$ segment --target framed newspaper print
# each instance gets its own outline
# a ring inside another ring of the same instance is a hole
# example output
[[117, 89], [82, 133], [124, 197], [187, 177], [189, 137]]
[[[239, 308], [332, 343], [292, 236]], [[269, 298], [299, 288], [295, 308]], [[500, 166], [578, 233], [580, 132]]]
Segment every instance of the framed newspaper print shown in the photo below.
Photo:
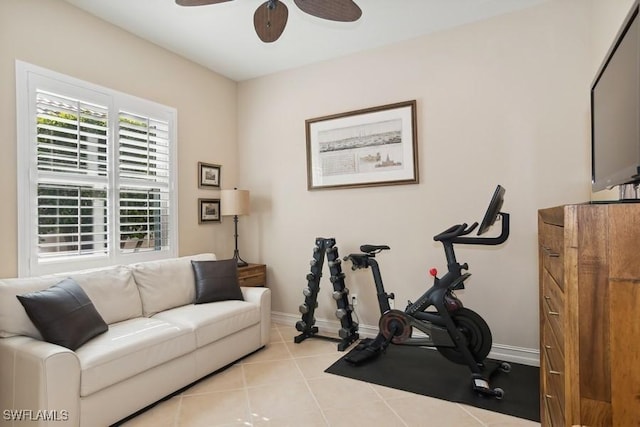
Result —
[[416, 100], [408, 101], [306, 120], [307, 176], [308, 190], [408, 184], [418, 183], [417, 133], [416, 124]]

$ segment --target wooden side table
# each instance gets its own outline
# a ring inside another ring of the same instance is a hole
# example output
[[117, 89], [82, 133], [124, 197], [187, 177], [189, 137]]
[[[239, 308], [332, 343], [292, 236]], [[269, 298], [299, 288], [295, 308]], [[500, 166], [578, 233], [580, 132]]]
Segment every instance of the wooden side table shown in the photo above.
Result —
[[262, 264], [248, 264], [247, 266], [238, 268], [238, 278], [240, 286], [249, 287], [257, 287], [266, 286], [266, 265]]

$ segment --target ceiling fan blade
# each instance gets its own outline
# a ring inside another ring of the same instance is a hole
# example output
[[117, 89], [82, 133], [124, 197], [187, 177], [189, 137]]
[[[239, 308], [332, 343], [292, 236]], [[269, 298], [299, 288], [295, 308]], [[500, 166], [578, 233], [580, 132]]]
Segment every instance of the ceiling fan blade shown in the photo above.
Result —
[[320, 18], [334, 21], [347, 22], [352, 22], [357, 20], [361, 17], [362, 12], [359, 6], [351, 0], [294, 0], [295, 4], [304, 12]]
[[258, 36], [263, 42], [268, 43], [276, 41], [281, 35], [285, 29], [288, 17], [288, 9], [285, 4], [280, 1], [274, 0], [268, 0], [257, 8], [254, 14], [254, 27]]
[[175, 0], [176, 4], [180, 5], [181, 6], [197, 6], [215, 4], [231, 1], [233, 0]]

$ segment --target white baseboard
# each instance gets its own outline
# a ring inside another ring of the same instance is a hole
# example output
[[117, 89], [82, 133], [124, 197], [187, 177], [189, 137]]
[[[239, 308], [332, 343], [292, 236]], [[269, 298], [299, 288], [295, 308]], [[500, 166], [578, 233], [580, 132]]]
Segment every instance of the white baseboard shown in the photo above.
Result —
[[512, 346], [494, 343], [488, 357], [493, 359], [506, 361], [526, 365], [539, 367], [539, 350]]
[[[494, 343], [491, 351], [489, 355], [490, 358], [500, 360], [532, 366], [539, 366], [539, 350]], [[317, 325], [319, 335], [324, 335], [337, 336], [337, 332], [341, 326], [339, 322], [334, 320], [316, 319], [315, 327]], [[277, 312], [272, 312], [271, 318], [273, 322], [294, 327], [297, 321], [301, 320], [301, 316], [287, 313]], [[358, 333], [361, 338], [374, 338], [379, 332], [378, 326], [364, 325], [358, 324]]]

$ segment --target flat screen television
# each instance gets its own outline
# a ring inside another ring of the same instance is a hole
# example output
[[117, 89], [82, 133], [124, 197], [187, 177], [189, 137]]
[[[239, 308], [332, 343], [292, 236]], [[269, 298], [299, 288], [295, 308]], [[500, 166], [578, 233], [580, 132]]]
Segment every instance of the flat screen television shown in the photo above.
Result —
[[591, 87], [591, 137], [592, 159], [592, 190], [597, 191], [623, 184], [636, 183], [640, 181], [640, 32], [639, 1], [636, 0], [617, 35], [598, 72]]

